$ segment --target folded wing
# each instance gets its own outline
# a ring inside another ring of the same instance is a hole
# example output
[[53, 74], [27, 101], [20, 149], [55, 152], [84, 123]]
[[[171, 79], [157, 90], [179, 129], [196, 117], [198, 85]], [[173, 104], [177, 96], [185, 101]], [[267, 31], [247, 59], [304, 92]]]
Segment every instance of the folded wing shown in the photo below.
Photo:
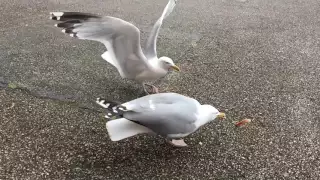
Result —
[[176, 134], [187, 134], [191, 132], [196, 128], [195, 125], [197, 118], [196, 114], [197, 114], [199, 105], [198, 101], [178, 94], [172, 93], [164, 93], [162, 94], [156, 94], [140, 98], [127, 103], [123, 104], [129, 110], [123, 114], [123, 117], [146, 127], [159, 134], [164, 136]]

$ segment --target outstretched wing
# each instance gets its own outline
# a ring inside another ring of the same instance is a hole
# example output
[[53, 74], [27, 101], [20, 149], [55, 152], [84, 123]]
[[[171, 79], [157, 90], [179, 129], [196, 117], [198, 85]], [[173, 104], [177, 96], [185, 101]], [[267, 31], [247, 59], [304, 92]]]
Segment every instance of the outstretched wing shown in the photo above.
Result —
[[148, 59], [153, 59], [151, 58], [157, 57], [157, 53], [156, 48], [157, 39], [163, 20], [170, 15], [170, 14], [173, 10], [176, 4], [177, 0], [169, 0], [169, 1], [164, 10], [161, 16], [157, 21], [153, 27], [150, 33], [147, 41], [145, 50], [145, 54]]
[[122, 77], [133, 78], [142, 71], [148, 67], [148, 62], [142, 51], [140, 43], [140, 32], [138, 28], [132, 24], [128, 22], [118, 18], [107, 16], [102, 17], [97, 15], [77, 12], [51, 12], [51, 20], [64, 21], [55, 25], [58, 27], [63, 28], [62, 32], [69, 34], [71, 37], [75, 37], [81, 39], [97, 41], [103, 43], [106, 47], [108, 51], [103, 54], [102, 57], [117, 68]]

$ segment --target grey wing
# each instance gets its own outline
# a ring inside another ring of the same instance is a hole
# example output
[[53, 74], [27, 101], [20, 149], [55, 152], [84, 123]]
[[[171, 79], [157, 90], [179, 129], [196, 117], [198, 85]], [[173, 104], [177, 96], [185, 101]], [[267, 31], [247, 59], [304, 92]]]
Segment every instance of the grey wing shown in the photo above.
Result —
[[145, 54], [148, 59], [153, 59], [151, 58], [157, 57], [157, 52], [156, 47], [157, 39], [163, 20], [170, 15], [170, 14], [173, 10], [176, 4], [177, 0], [169, 0], [161, 16], [157, 21], [153, 27], [151, 31], [147, 40], [145, 51]]
[[122, 104], [122, 106], [124, 106], [129, 110], [133, 111], [138, 112], [153, 110], [154, 106], [158, 104], [165, 104], [184, 103], [195, 104], [200, 105], [200, 103], [194, 99], [177, 93], [156, 93], [158, 94], [153, 94], [141, 97]]
[[81, 39], [97, 41], [102, 43], [106, 46], [109, 59], [107, 61], [116, 66], [122, 76], [128, 77], [133, 76], [142, 71], [146, 68], [148, 68], [147, 60], [142, 51], [140, 43], [140, 32], [138, 28], [132, 24], [128, 22], [118, 18], [107, 16], [102, 17], [97, 15], [73, 12], [51, 12], [51, 18], [55, 20], [64, 21], [64, 22], [56, 24], [57, 27], [64, 28], [63, 32], [70, 34], [70, 36], [75, 37]]
[[169, 134], [184, 134], [192, 132], [196, 128], [194, 124], [196, 120], [196, 114], [198, 110], [198, 105], [200, 105], [198, 102], [192, 99], [183, 99], [185, 100], [180, 100], [170, 104], [168, 100], [164, 103], [154, 103], [150, 102], [147, 106], [148, 102], [136, 107], [129, 111], [124, 114], [124, 117], [135, 122], [147, 127], [157, 133], [165, 136]]

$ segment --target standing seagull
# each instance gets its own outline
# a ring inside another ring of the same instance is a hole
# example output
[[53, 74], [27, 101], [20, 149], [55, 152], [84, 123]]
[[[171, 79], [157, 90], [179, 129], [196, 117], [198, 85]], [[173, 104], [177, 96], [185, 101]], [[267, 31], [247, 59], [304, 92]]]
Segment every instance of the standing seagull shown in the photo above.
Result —
[[117, 141], [139, 134], [147, 133], [148, 134], [156, 134], [160, 135], [168, 140], [170, 144], [180, 147], [187, 146], [187, 145], [182, 138], [187, 136], [194, 132], [207, 123], [212, 121], [218, 117], [225, 119], [225, 114], [220, 112], [214, 107], [210, 105], [202, 105], [195, 99], [175, 93], [159, 93], [149, 95], [121, 104], [106, 100], [101, 98], [97, 98], [97, 103], [108, 110], [109, 112], [105, 117], [108, 119], [118, 118], [117, 119], [106, 122], [106, 126], [109, 136], [112, 141]]
[[143, 83], [146, 81], [152, 81], [157, 80], [165, 76], [168, 72], [170, 70], [180, 71], [179, 67], [174, 64], [171, 58], [163, 57], [158, 58], [157, 55], [156, 46], [158, 34], [163, 21], [174, 9], [177, 0], [169, 0], [162, 14], [153, 27], [148, 38], [145, 49], [145, 53], [143, 53], [140, 43], [140, 30], [132, 24], [119, 18], [107, 16], [100, 16], [93, 14], [74, 12], [51, 12], [51, 20], [64, 21], [55, 25], [56, 27], [63, 28], [62, 32], [69, 34], [71, 37], [75, 37], [81, 39], [97, 41], [103, 43], [108, 50], [100, 56], [105, 60], [117, 68], [122, 78], [132, 79], [142, 84], [145, 92], [149, 94], [144, 85], [152, 86], [152, 93], [159, 93], [158, 89], [153, 85]]

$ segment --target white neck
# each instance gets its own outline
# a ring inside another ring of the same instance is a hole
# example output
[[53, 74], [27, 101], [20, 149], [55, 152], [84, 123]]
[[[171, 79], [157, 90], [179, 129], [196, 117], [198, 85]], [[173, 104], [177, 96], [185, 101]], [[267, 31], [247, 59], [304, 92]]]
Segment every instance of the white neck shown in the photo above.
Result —
[[163, 66], [161, 62], [158, 58], [153, 59], [149, 60], [150, 64], [151, 67], [157, 71], [164, 71], [166, 74], [168, 71], [168, 69], [164, 67]]

